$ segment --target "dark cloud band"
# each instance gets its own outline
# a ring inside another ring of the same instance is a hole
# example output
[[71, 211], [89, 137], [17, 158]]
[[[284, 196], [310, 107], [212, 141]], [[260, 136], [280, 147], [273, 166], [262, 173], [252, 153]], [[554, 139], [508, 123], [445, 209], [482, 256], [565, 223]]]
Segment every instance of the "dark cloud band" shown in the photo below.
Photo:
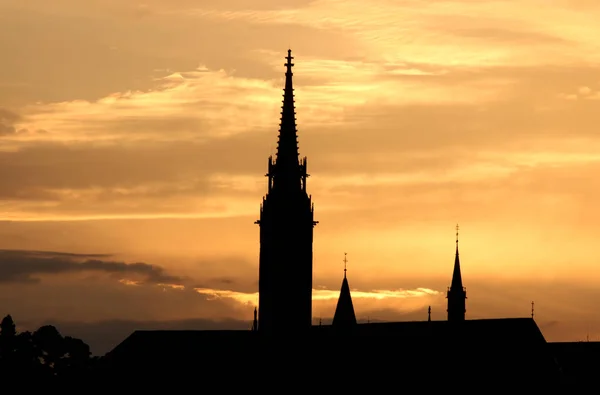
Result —
[[108, 274], [125, 276], [129, 275], [143, 277], [143, 282], [157, 284], [161, 283], [174, 284], [181, 284], [184, 279], [180, 277], [167, 274], [162, 267], [141, 262], [127, 263], [110, 259], [112, 255], [100, 254], [81, 254], [41, 251], [7, 250], [0, 250], [0, 283], [19, 283], [38, 282], [41, 275], [89, 272], [103, 272]]

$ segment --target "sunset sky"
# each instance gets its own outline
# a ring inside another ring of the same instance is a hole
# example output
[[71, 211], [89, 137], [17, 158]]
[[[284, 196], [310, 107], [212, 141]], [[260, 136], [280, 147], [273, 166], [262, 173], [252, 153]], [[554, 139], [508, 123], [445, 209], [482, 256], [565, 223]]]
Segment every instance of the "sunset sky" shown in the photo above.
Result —
[[83, 338], [95, 353], [104, 353], [135, 329], [168, 328], [249, 328], [257, 299], [259, 206], [266, 189], [267, 158], [276, 148], [287, 48], [295, 55], [294, 79], [301, 156], [307, 155], [315, 214], [313, 317], [331, 319], [342, 280], [344, 252], [348, 253], [348, 275], [357, 316], [361, 320], [422, 320], [431, 304], [433, 319], [446, 319], [445, 293], [453, 269], [456, 223], [460, 224], [460, 249], [464, 284], [467, 288], [467, 318], [528, 317], [534, 300], [536, 320], [548, 341], [600, 338], [600, 205], [600, 2], [589, 0], [450, 1], [434, 0], [254, 0], [85, 0], [0, 0], [0, 314], [12, 314], [20, 330], [36, 329], [41, 323], [54, 323], [61, 332]]

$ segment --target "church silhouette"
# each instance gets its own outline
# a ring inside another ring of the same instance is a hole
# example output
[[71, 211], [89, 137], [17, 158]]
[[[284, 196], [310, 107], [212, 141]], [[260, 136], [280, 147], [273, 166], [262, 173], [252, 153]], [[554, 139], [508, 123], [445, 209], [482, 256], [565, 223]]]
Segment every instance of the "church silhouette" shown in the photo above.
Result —
[[276, 157], [268, 157], [268, 188], [260, 206], [260, 218], [255, 222], [260, 228], [259, 282], [259, 302], [250, 331], [136, 331], [104, 357], [106, 376], [118, 380], [152, 380], [196, 383], [199, 375], [206, 380], [229, 377], [218, 384], [222, 390], [238, 388], [240, 378], [252, 380], [256, 383], [245, 388], [250, 392], [255, 385], [257, 391], [290, 391], [296, 387], [316, 389], [310, 383], [319, 383], [321, 389], [344, 390], [404, 390], [413, 389], [476, 390], [530, 388], [538, 390], [555, 388], [561, 381], [561, 371], [533, 317], [466, 320], [466, 289], [463, 284], [460, 265], [457, 227], [456, 247], [452, 278], [447, 293], [447, 320], [432, 321], [431, 316], [419, 322], [357, 322], [347, 273], [345, 268], [332, 325], [313, 325], [312, 303], [313, 253], [313, 232], [316, 225], [314, 204], [307, 188], [308, 170], [306, 156], [300, 160], [295, 112], [291, 49], [286, 59], [285, 85]]

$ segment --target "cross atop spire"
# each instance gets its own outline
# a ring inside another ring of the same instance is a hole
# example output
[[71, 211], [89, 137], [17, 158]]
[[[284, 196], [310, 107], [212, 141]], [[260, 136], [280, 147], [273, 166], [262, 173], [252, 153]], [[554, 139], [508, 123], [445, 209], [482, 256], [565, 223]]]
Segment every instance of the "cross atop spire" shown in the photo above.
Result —
[[344, 278], [346, 278], [347, 266], [347, 253], [344, 253]]
[[458, 249], [459, 233], [459, 226], [457, 223], [456, 228], [456, 245]]

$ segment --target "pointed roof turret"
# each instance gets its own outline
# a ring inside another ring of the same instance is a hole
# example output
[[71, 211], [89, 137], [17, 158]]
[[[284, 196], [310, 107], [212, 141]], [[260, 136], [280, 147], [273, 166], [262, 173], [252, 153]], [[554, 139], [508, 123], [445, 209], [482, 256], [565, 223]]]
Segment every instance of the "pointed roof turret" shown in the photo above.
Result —
[[347, 255], [345, 252], [344, 263], [344, 276], [338, 301], [332, 324], [333, 326], [346, 328], [357, 324], [357, 322], [354, 310], [349, 286], [346, 274]]
[[455, 260], [452, 278], [451, 285], [448, 289], [447, 295], [448, 303], [448, 321], [465, 321], [466, 305], [466, 288], [463, 287], [459, 257], [458, 242], [458, 232], [459, 228], [456, 224], [456, 247]]
[[281, 114], [281, 119], [276, 156], [277, 175], [282, 175], [286, 179], [293, 179], [299, 182], [299, 178], [290, 178], [300, 173], [299, 151], [295, 113], [294, 95], [292, 66], [293, 67], [291, 51], [289, 49], [286, 63], [285, 84]]
[[459, 253], [458, 244], [458, 232], [460, 226], [456, 225], [456, 247], [454, 267], [453, 271], [453, 275], [451, 283], [451, 289], [462, 290], [463, 288], [461, 272], [460, 265]]

